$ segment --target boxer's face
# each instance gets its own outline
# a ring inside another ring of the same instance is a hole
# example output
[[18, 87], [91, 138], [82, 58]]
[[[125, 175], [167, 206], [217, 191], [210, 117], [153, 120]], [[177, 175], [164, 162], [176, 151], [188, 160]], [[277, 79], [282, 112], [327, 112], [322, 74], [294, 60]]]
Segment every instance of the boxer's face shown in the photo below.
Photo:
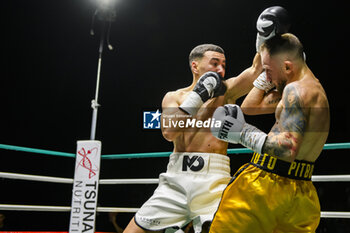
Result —
[[209, 71], [218, 72], [223, 78], [225, 75], [226, 62], [225, 55], [223, 54], [218, 52], [212, 51], [206, 51], [203, 56], [201, 60], [196, 61], [197, 67], [198, 76], [200, 77], [201, 76], [205, 73]]
[[287, 77], [284, 71], [284, 63], [277, 57], [271, 57], [267, 51], [266, 49], [265, 49], [261, 51], [261, 54], [262, 66], [266, 73], [267, 82], [268, 81], [272, 82], [276, 87], [279, 92], [282, 93], [285, 86], [287, 82]]

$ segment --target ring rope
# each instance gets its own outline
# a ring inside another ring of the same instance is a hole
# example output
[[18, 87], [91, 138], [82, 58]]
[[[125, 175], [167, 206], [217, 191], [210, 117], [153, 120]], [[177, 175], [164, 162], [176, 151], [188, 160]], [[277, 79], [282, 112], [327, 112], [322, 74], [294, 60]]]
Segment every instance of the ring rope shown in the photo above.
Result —
[[[0, 149], [4, 149], [18, 151], [34, 153], [59, 156], [75, 158], [76, 155], [72, 153], [60, 152], [48, 150], [39, 149], [9, 145], [4, 144], [0, 144]], [[118, 154], [102, 155], [101, 158], [104, 159], [115, 159], [146, 158], [167, 157], [173, 152], [151, 152], [149, 153], [136, 153], [122, 154]], [[346, 149], [350, 149], [350, 142], [346, 142], [344, 143], [331, 143], [325, 144], [323, 150]], [[251, 149], [243, 148], [236, 148], [234, 149], [228, 149], [226, 154], [241, 154], [252, 153]]]
[[315, 182], [349, 182], [350, 180], [350, 175], [313, 175], [312, 177], [312, 181]]
[[[46, 182], [61, 183], [67, 183], [72, 184], [74, 179], [68, 178], [64, 178], [44, 176], [22, 174], [16, 173], [0, 172], [0, 178], [15, 179]], [[98, 184], [158, 184], [159, 179], [154, 179], [151, 178], [147, 179], [100, 179]], [[350, 182], [350, 175], [315, 175], [311, 177], [313, 182]]]
[[[69, 206], [53, 206], [31, 205], [18, 205], [4, 204], [0, 204], [0, 210], [24, 211], [38, 211], [59, 212], [67, 212], [71, 211], [71, 207]], [[124, 212], [133, 213], [137, 212], [140, 208], [108, 207], [97, 207], [97, 212]], [[325, 211], [321, 211], [321, 218], [350, 218], [350, 212]]]
[[[0, 178], [15, 179], [46, 182], [59, 183], [66, 183], [71, 184], [75, 181], [71, 178], [67, 178], [51, 177], [47, 176], [31, 175], [15, 173], [4, 172], [0, 172]], [[98, 184], [158, 184], [159, 180], [160, 179], [100, 179]], [[350, 177], [349, 180], [350, 182]]]
[[[63, 183], [73, 183], [73, 179], [54, 177], [33, 175], [19, 174], [14, 173], [0, 172], [0, 177], [5, 178], [50, 182]], [[71, 207], [65, 206], [45, 206], [23, 205], [0, 204], [0, 210], [38, 211], [63, 211], [67, 212], [71, 210]], [[70, 157], [75, 157], [75, 154], [38, 149], [0, 144], [0, 149], [4, 149], [28, 152], [34, 153]], [[139, 158], [164, 157], [170, 156], [171, 152], [156, 152], [154, 153], [139, 153], [127, 154], [105, 155], [100, 156], [105, 159]], [[98, 182], [101, 184], [157, 184], [159, 179], [102, 179]], [[324, 182], [337, 181], [346, 182], [350, 181], [350, 175], [319, 175], [317, 176], [312, 176], [312, 181], [317, 182]], [[350, 212], [325, 211], [321, 212], [321, 218], [350, 218]], [[138, 208], [129, 208], [107, 207], [97, 207], [97, 212], [137, 212]], [[350, 143], [333, 143], [331, 144], [325, 144], [323, 150], [344, 149], [350, 149]], [[239, 148], [237, 149], [228, 149], [226, 154], [238, 154], [251, 153], [251, 150], [244, 148]]]
[[350, 212], [344, 212], [328, 211], [324, 211], [322, 212], [321, 213], [321, 218], [350, 218]]
[[[53, 206], [33, 205], [20, 205], [4, 204], [0, 204], [0, 210], [22, 211], [36, 211], [57, 212], [67, 212], [71, 211], [71, 207], [69, 206]], [[135, 208], [117, 207], [97, 207], [97, 211], [100, 212], [127, 212], [132, 213], [137, 212], [139, 208]]]
[[3, 144], [0, 144], [0, 149], [12, 150], [17, 151], [25, 152], [42, 154], [59, 156], [68, 157], [75, 157], [75, 154], [72, 153], [60, 152], [48, 150], [38, 149], [33, 148], [16, 146]]

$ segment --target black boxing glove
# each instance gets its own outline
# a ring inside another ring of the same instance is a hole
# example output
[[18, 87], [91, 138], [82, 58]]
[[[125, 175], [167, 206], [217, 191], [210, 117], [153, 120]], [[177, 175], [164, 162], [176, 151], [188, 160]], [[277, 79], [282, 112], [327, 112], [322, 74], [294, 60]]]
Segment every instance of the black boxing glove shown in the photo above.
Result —
[[217, 97], [225, 94], [226, 90], [226, 85], [222, 82], [223, 78], [219, 74], [215, 72], [209, 71], [202, 75], [197, 82], [193, 90], [188, 95], [179, 108], [185, 112], [193, 116], [197, 113], [198, 110], [204, 102], [211, 98]]
[[290, 18], [287, 11], [282, 7], [278, 6], [274, 6], [266, 9], [262, 12], [258, 18], [256, 26], [258, 33], [257, 32], [256, 47], [256, 51], [259, 52], [260, 47], [266, 40], [271, 38], [276, 35], [279, 34], [287, 33], [291, 25]]

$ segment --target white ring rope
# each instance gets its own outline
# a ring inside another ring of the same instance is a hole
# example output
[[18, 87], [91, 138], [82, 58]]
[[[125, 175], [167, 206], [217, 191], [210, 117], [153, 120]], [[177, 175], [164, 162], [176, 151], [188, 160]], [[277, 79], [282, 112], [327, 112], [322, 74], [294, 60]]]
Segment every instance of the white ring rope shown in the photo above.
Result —
[[[73, 179], [69, 178], [64, 178], [44, 176], [34, 175], [20, 174], [16, 173], [0, 172], [0, 178], [17, 179], [23, 180], [40, 181], [44, 182], [63, 183], [69, 183], [69, 184], [73, 183]], [[159, 179], [100, 179], [98, 184], [158, 184]], [[313, 182], [350, 182], [350, 175], [315, 175], [311, 177]]]
[[159, 179], [100, 179], [99, 182], [99, 184], [157, 184], [159, 183]]
[[[47, 182], [72, 184], [74, 179], [68, 178], [64, 178], [44, 176], [13, 173], [4, 172], [0, 172], [0, 178], [16, 179], [25, 180]], [[25, 211], [42, 211], [67, 212], [71, 211], [71, 207], [67, 206], [52, 206], [30, 205], [22, 205], [0, 204], [0, 210]], [[103, 179], [99, 180], [99, 184], [157, 184], [160, 179]], [[317, 182], [350, 182], [350, 175], [316, 175], [312, 177], [312, 181]], [[97, 212], [120, 212], [135, 213], [139, 208], [108, 207], [97, 207]], [[350, 212], [323, 211], [325, 212], [321, 212], [321, 218], [350, 218]]]
[[[0, 204], [0, 210], [24, 211], [39, 211], [60, 212], [68, 212], [72, 209], [71, 208], [70, 206], [52, 206], [30, 205], [18, 205], [4, 204]], [[133, 213], [137, 212], [139, 208], [134, 208], [112, 207], [97, 207], [97, 212], [120, 212]], [[321, 212], [321, 218], [350, 218], [350, 212], [345, 212], [327, 211], [323, 211], [325, 212]]]
[[325, 212], [321, 212], [321, 218], [350, 218], [350, 212], [343, 212], [327, 211], [323, 211]]
[[0, 176], [1, 178], [14, 179], [26, 180], [33, 181], [51, 182], [54, 183], [73, 183], [73, 179], [69, 178], [50, 177], [48, 176], [31, 175], [15, 173], [1, 172], [0, 171]]
[[[20, 205], [4, 204], [0, 204], [0, 210], [24, 211], [36, 211], [57, 212], [67, 212], [71, 211], [71, 207], [69, 206], [52, 206], [32, 205]], [[97, 207], [97, 212], [126, 212], [133, 213], [137, 212], [139, 208], [134, 208], [114, 207]]]
[[[17, 179], [23, 180], [38, 181], [44, 182], [63, 183], [73, 184], [73, 179], [69, 178], [51, 177], [47, 176], [31, 175], [14, 173], [2, 172], [0, 172], [0, 178]], [[159, 180], [160, 179], [100, 179], [98, 184], [158, 184]]]
[[315, 182], [349, 182], [350, 180], [350, 175], [314, 175], [316, 176], [312, 176], [312, 181]]

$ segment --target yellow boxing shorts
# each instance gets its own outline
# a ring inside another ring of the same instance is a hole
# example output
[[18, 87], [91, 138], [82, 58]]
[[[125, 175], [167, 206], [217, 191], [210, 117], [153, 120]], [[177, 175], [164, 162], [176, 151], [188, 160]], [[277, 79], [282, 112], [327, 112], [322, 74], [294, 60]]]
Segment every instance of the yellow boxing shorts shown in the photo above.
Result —
[[262, 155], [254, 153], [251, 162], [242, 166], [233, 177], [223, 193], [222, 199], [215, 215], [210, 229], [210, 233], [280, 233], [315, 232], [320, 220], [320, 205], [316, 190], [311, 180], [314, 164], [306, 161], [295, 161], [291, 163], [286, 162], [266, 154]]

